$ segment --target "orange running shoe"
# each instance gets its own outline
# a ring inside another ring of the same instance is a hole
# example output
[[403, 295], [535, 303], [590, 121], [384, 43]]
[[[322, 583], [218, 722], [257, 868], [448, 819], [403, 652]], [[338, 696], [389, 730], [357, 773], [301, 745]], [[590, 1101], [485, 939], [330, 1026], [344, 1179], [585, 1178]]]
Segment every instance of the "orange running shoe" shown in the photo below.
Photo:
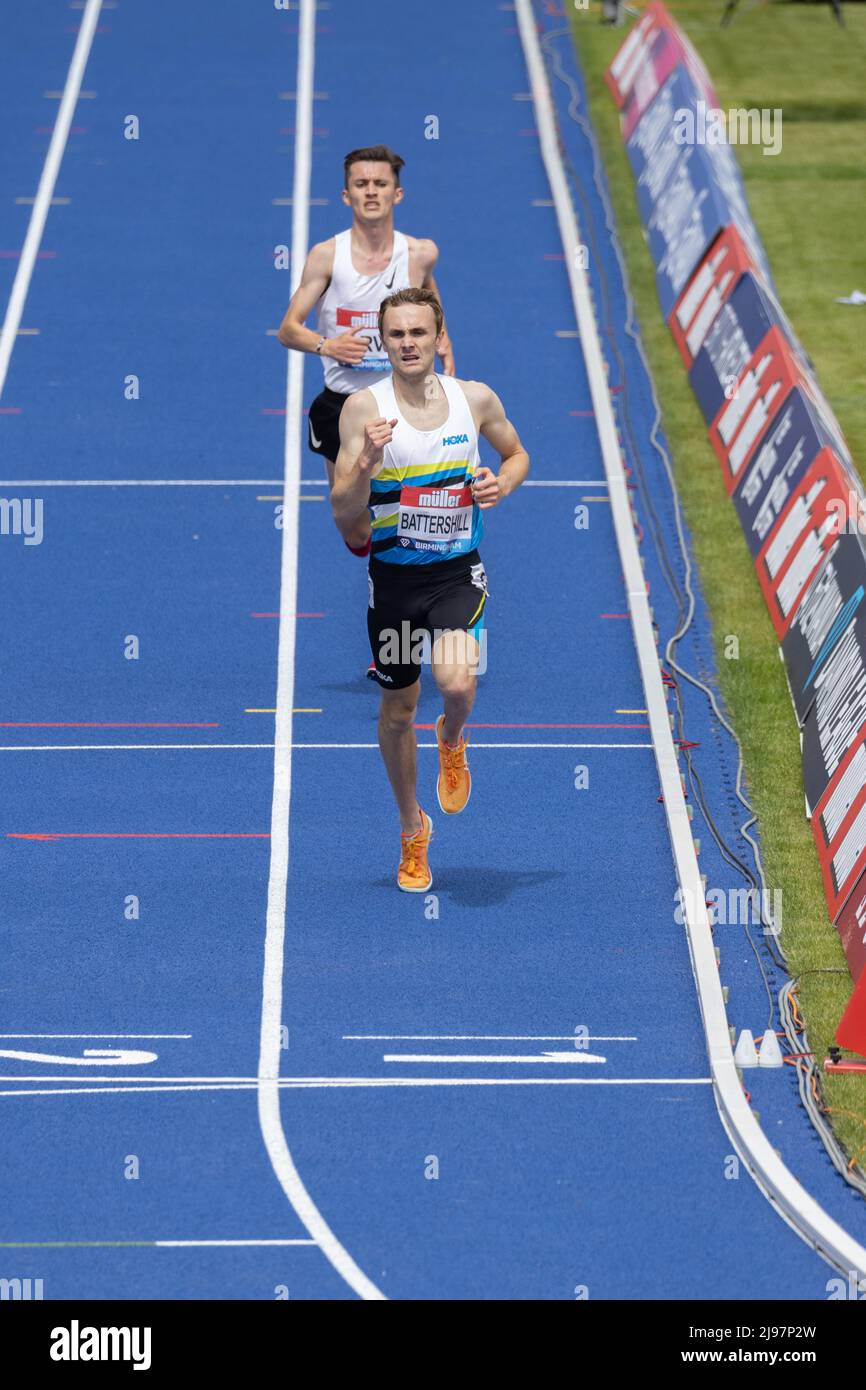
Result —
[[437, 794], [440, 807], [446, 814], [456, 814], [462, 811], [468, 802], [471, 791], [471, 776], [466, 757], [466, 740], [462, 735], [457, 746], [453, 748], [444, 741], [442, 731], [445, 717], [443, 713], [438, 719], [436, 726], [439, 760], [439, 775], [437, 785]]
[[428, 847], [433, 831], [432, 823], [424, 811], [419, 806], [419, 812], [421, 819], [421, 829], [410, 837], [401, 831], [401, 857], [397, 877], [397, 884], [400, 889], [407, 892], [426, 892], [432, 885], [432, 875], [428, 862]]

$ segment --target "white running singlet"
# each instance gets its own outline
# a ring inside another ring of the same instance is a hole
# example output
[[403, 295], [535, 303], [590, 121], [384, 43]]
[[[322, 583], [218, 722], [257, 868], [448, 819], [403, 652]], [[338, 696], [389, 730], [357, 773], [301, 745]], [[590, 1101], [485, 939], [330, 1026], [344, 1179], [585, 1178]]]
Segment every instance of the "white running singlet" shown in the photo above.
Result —
[[453, 558], [477, 549], [483, 534], [482, 512], [472, 496], [471, 485], [479, 464], [478, 436], [472, 412], [461, 385], [457, 380], [436, 374], [450, 408], [446, 421], [433, 430], [421, 431], [407, 421], [398, 407], [392, 376], [370, 388], [381, 417], [397, 420], [392, 441], [384, 447], [382, 468], [370, 481], [369, 507], [372, 527], [372, 553], [377, 559], [394, 564], [424, 564]]
[[346, 394], [374, 384], [390, 374], [390, 364], [379, 337], [378, 312], [382, 300], [399, 290], [409, 287], [409, 262], [408, 241], [404, 234], [395, 230], [391, 260], [385, 270], [365, 277], [354, 268], [351, 256], [351, 230], [336, 234], [333, 269], [330, 284], [319, 302], [318, 333], [328, 339], [342, 335], [355, 326], [370, 345], [361, 363], [349, 365], [324, 356], [323, 363], [326, 388]]

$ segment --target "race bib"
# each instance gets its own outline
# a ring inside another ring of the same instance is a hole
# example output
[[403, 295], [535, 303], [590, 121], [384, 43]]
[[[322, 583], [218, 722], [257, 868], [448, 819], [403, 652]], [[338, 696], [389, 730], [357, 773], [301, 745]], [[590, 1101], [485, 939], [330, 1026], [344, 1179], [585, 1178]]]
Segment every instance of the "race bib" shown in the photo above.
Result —
[[378, 311], [361, 310], [341, 307], [336, 310], [336, 328], [344, 332], [354, 330], [368, 342], [368, 348], [365, 356], [360, 363], [340, 364], [353, 370], [373, 370], [380, 372], [390, 370], [390, 364], [383, 348], [378, 325]]
[[473, 500], [470, 486], [463, 483], [450, 488], [402, 486], [400, 497], [397, 532], [398, 543], [405, 547], [427, 550], [443, 550], [468, 549], [472, 534]]

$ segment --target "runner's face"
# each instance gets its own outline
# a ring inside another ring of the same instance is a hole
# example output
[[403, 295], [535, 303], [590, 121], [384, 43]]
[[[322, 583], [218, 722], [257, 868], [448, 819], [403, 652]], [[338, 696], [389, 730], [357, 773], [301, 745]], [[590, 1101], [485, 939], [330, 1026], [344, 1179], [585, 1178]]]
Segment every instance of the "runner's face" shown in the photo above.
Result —
[[437, 346], [436, 322], [433, 310], [429, 305], [404, 304], [389, 308], [385, 316], [383, 343], [394, 373], [407, 381], [415, 381], [428, 375], [433, 367]]
[[349, 167], [347, 184], [343, 192], [343, 201], [351, 207], [355, 218], [362, 223], [377, 223], [390, 215], [395, 204], [402, 200], [403, 190], [396, 183], [394, 174], [388, 162], [356, 162]]

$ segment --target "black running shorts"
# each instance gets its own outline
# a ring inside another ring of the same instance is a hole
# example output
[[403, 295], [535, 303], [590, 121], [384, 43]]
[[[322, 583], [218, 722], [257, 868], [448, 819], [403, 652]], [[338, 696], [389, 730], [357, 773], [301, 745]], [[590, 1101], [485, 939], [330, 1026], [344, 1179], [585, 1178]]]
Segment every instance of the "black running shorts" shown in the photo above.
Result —
[[332, 462], [336, 461], [340, 445], [339, 424], [340, 413], [348, 395], [324, 388], [322, 392], [314, 398], [310, 406], [308, 416], [308, 442], [311, 450]]
[[411, 686], [420, 677], [425, 647], [423, 638], [426, 633], [432, 642], [439, 634], [450, 630], [467, 631], [482, 645], [486, 614], [487, 578], [477, 550], [447, 560], [416, 564], [389, 563], [371, 556], [368, 573], [369, 583], [368, 631], [377, 680], [382, 689], [395, 690]]

